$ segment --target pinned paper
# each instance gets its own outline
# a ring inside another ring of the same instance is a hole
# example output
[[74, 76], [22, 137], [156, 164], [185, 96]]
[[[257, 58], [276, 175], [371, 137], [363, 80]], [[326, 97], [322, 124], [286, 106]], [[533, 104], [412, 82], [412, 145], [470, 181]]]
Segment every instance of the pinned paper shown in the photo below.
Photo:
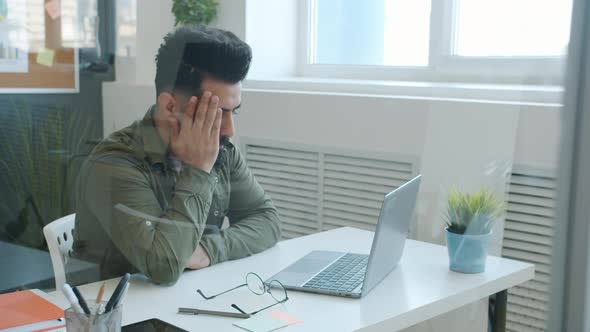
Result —
[[45, 66], [52, 67], [54, 63], [55, 53], [55, 51], [50, 49], [41, 48], [38, 52], [36, 61], [37, 63]]
[[267, 332], [276, 330], [286, 326], [300, 322], [299, 320], [286, 314], [280, 312], [276, 312], [266, 313], [263, 312], [246, 319], [233, 324], [234, 325], [241, 328], [251, 332]]
[[61, 15], [61, 5], [60, 0], [50, 0], [45, 4], [45, 8], [49, 16], [54, 20], [60, 17]]

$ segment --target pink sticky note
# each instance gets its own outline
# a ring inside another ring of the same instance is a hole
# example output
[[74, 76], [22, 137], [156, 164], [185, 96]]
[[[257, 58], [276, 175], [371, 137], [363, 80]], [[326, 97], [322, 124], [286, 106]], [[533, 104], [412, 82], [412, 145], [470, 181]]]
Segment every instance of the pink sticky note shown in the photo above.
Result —
[[286, 323], [290, 325], [293, 324], [301, 322], [301, 321], [296, 318], [293, 317], [281, 312], [275, 311], [270, 313], [271, 316]]
[[50, 0], [45, 4], [45, 8], [48, 14], [51, 18], [55, 20], [57, 18], [61, 16], [61, 5], [60, 0]]

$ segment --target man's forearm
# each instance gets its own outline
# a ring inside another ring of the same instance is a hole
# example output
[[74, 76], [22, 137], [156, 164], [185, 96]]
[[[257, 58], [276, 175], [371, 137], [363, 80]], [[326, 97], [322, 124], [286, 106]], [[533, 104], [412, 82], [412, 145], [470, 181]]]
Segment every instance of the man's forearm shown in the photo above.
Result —
[[230, 227], [217, 233], [204, 234], [201, 239], [201, 243], [209, 254], [212, 265], [227, 260], [239, 259], [265, 250], [273, 246], [280, 238], [280, 228], [278, 215], [273, 206], [264, 209], [258, 210], [251, 215], [242, 219], [238, 222], [233, 223]]
[[209, 174], [194, 174], [201, 171], [186, 169], [179, 176], [176, 190], [167, 210], [163, 212], [150, 188], [143, 185], [141, 175], [128, 171], [124, 181], [116, 180], [109, 178], [93, 183], [94, 193], [102, 183], [117, 183], [102, 195], [95, 194], [88, 204], [92, 205], [92, 212], [103, 222], [117, 248], [135, 268], [157, 283], [168, 283], [175, 282], [185, 268], [188, 261], [199, 243], [205, 227], [215, 181], [209, 178]]
[[[161, 228], [165, 237], [165, 243], [160, 243], [159, 248], [154, 248], [154, 253], [145, 261], [150, 271], [150, 277], [156, 282], [160, 279], [172, 281], [176, 281], [182, 272], [188, 265], [190, 260], [194, 257], [199, 247], [199, 243], [205, 227], [208, 212], [212, 196], [212, 183], [202, 190], [195, 191], [195, 179], [194, 174], [188, 177], [186, 173], [184, 178], [180, 178], [177, 184], [177, 190], [171, 203], [170, 209], [166, 212], [168, 216], [172, 215], [176, 218], [172, 220], [175, 223], [184, 223], [188, 221], [186, 230], [184, 230], [185, 234], [178, 232], [167, 232]], [[189, 263], [193, 266], [199, 266], [206, 262], [199, 260]], [[200, 172], [193, 170], [189, 173]], [[189, 236], [190, 232], [195, 235]], [[165, 248], [168, 246], [173, 246], [170, 248]]]

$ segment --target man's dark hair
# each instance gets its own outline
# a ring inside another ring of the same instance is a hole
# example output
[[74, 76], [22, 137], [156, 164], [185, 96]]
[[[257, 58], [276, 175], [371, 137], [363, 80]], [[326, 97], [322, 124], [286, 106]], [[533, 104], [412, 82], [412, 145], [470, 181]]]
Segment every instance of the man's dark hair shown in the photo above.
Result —
[[252, 57], [251, 48], [231, 32], [202, 26], [183, 26], [165, 36], [156, 56], [156, 76], [155, 80], [157, 96], [162, 92], [184, 92], [193, 95], [199, 95], [203, 92], [200, 91], [202, 80], [206, 78], [216, 79], [229, 83], [237, 83], [243, 80], [248, 72]]

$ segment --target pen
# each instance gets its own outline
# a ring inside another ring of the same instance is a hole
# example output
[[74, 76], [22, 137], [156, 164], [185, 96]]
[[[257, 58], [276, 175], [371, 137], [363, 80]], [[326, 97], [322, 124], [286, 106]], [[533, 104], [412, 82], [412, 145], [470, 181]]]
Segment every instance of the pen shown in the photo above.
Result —
[[192, 308], [182, 308], [182, 307], [178, 309], [178, 313], [181, 314], [185, 314], [200, 315], [198, 314], [210, 315], [223, 316], [237, 318], [249, 318], [250, 316], [249, 314], [230, 312], [217, 311], [207, 310]]
[[128, 283], [126, 284], [121, 296], [120, 297], [119, 301], [116, 302], [113, 307], [115, 308], [122, 304], [125, 298], [127, 293], [130, 286], [130, 284]]
[[105, 313], [111, 311], [116, 303], [118, 303], [125, 287], [130, 278], [130, 274], [126, 273], [121, 279], [106, 305], [105, 309]]
[[78, 300], [69, 284], [65, 283], [62, 287], [62, 291], [65, 296], [70, 303], [72, 307], [76, 312], [81, 313], [85, 313], [83, 309], [81, 307], [78, 302]]
[[72, 290], [74, 294], [77, 298], [80, 306], [84, 312], [85, 314], [90, 315], [90, 311], [86, 302], [84, 298], [75, 285], [73, 288], [72, 286]]

